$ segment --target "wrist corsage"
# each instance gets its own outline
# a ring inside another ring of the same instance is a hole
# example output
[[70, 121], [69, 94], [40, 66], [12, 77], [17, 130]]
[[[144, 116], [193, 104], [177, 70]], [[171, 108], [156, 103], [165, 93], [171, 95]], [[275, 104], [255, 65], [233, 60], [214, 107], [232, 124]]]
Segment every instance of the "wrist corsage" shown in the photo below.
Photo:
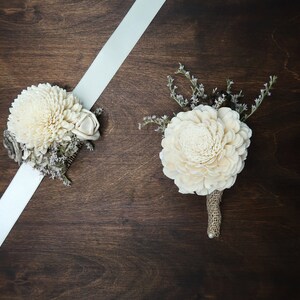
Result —
[[9, 157], [13, 159], [20, 164], [24, 162], [27, 163], [45, 175], [62, 180], [65, 185], [70, 185], [71, 181], [67, 178], [66, 173], [71, 163], [82, 146], [86, 145], [88, 149], [93, 150], [93, 146], [91, 142], [100, 138], [98, 117], [101, 113], [103, 109], [98, 109], [93, 113], [83, 107], [77, 97], [71, 93], [57, 86], [52, 86], [48, 83], [29, 87], [21, 92], [13, 102], [10, 111], [7, 124], [7, 130], [4, 131], [4, 145], [8, 152]]
[[270, 76], [269, 83], [266, 83], [248, 113], [248, 105], [239, 102], [243, 97], [242, 92], [235, 94], [231, 90], [234, 81], [228, 80], [226, 90], [213, 89], [211, 95], [207, 95], [203, 85], [183, 67], [180, 63], [179, 68], [175, 74], [180, 74], [187, 78], [191, 84], [192, 94], [189, 99], [176, 92], [177, 88], [172, 77], [168, 76], [168, 86], [171, 98], [179, 104], [182, 110], [171, 118], [165, 115], [161, 117], [153, 116], [144, 117], [143, 122], [139, 124], [140, 128], [149, 124], [159, 125], [156, 130], [161, 132], [163, 136], [161, 145], [163, 149], [160, 153], [160, 157], [163, 167], [163, 173], [175, 182], [181, 194], [198, 194], [207, 198], [208, 223], [207, 233], [210, 238], [218, 237], [220, 233], [221, 215], [219, 207], [224, 190], [231, 187], [235, 183], [237, 176], [243, 169], [252, 133], [251, 129], [244, 123], [258, 108], [266, 96], [270, 96], [270, 91], [276, 80], [276, 76]]

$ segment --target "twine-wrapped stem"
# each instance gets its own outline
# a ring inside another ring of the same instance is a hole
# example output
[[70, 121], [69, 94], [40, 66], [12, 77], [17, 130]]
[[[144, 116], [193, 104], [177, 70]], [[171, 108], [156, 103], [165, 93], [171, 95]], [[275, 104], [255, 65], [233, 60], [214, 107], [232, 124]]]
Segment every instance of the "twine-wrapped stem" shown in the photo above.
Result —
[[206, 196], [207, 201], [208, 223], [207, 233], [209, 238], [212, 238], [220, 236], [221, 216], [220, 205], [222, 198], [223, 191], [216, 191], [218, 190], [214, 191], [210, 194]]

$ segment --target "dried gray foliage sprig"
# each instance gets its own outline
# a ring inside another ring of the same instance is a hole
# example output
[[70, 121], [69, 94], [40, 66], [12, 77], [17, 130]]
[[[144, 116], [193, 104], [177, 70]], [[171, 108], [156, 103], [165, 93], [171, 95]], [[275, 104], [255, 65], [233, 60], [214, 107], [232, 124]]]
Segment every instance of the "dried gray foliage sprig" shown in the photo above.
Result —
[[270, 76], [269, 78], [269, 82], [264, 84], [264, 88], [260, 90], [260, 95], [254, 100], [254, 104], [251, 107], [251, 112], [248, 114], [245, 113], [241, 118], [243, 122], [244, 121], [250, 117], [258, 108], [261, 104], [266, 96], [271, 96], [270, 90], [271, 90], [277, 79], [277, 77], [275, 76]]
[[277, 76], [270, 76], [269, 82], [265, 84], [259, 95], [251, 106], [251, 110], [248, 114], [248, 105], [242, 101], [243, 97], [242, 91], [236, 93], [232, 92], [233, 81], [228, 79], [224, 90], [213, 89], [211, 93], [207, 94], [203, 84], [180, 64], [175, 74], [183, 75], [189, 82], [191, 89], [191, 96], [187, 97], [177, 92], [178, 88], [175, 84], [174, 77], [167, 76], [167, 86], [170, 92], [170, 96], [180, 107], [182, 111], [170, 118], [166, 115], [159, 117], [152, 115], [143, 118], [143, 122], [139, 125], [139, 129], [152, 123], [158, 126], [155, 130], [161, 132], [163, 136], [160, 157], [163, 167], [163, 171], [166, 176], [173, 180], [178, 187], [181, 194], [195, 194], [206, 196], [207, 200], [208, 222], [207, 233], [210, 238], [218, 237], [220, 233], [221, 217], [220, 205], [224, 189], [230, 188], [235, 182], [237, 176], [243, 169], [252, 133], [251, 129], [244, 123], [258, 108], [266, 96], [270, 96], [270, 91], [276, 81]]
[[[270, 76], [269, 82], [264, 84], [264, 86], [260, 91], [260, 95], [254, 100], [254, 104], [251, 105], [251, 113], [246, 113], [249, 109], [248, 104], [240, 102], [244, 97], [242, 91], [233, 94], [232, 87], [234, 83], [231, 79], [227, 79], [226, 84], [226, 90], [219, 90], [215, 87], [210, 95], [206, 94], [204, 85], [193, 75], [188, 71], [185, 68], [183, 64], [179, 63], [179, 67], [175, 73], [176, 74], [182, 75], [189, 81], [192, 93], [189, 99], [183, 95], [177, 93], [178, 87], [174, 84], [175, 80], [171, 75], [167, 76], [167, 86], [170, 92], [170, 96], [181, 108], [184, 111], [192, 110], [199, 105], [209, 105], [217, 109], [224, 107], [229, 107], [233, 110], [239, 113], [241, 121], [244, 121], [250, 117], [258, 108], [267, 96], [271, 96], [270, 92], [277, 79], [277, 76]], [[155, 115], [153, 116], [147, 116], [143, 118], [143, 122], [138, 124], [140, 129], [145, 126], [151, 124], [155, 124], [159, 126], [155, 130], [163, 133], [171, 119], [166, 115], [160, 117]]]
[[98, 117], [103, 113], [101, 108], [96, 109], [93, 113], [83, 108], [77, 97], [63, 89], [49, 84], [40, 84], [37, 86], [32, 86], [23, 91], [13, 102], [8, 120], [8, 129], [4, 131], [4, 146], [8, 151], [9, 157], [20, 163], [26, 163], [38, 170], [44, 175], [49, 175], [52, 179], [56, 178], [62, 180], [64, 184], [68, 186], [72, 183], [65, 174], [82, 146], [85, 145], [89, 150], [93, 150], [93, 145], [91, 140], [96, 140], [100, 137]]
[[140, 129], [145, 126], [151, 124], [155, 124], [159, 126], [155, 129], [155, 131], [163, 133], [161, 134], [163, 135], [166, 128], [170, 121], [169, 117], [166, 115], [160, 116], [162, 117], [158, 117], [155, 115], [151, 115], [153, 116], [147, 116], [143, 118], [143, 122], [141, 123], [139, 123], [139, 129]]

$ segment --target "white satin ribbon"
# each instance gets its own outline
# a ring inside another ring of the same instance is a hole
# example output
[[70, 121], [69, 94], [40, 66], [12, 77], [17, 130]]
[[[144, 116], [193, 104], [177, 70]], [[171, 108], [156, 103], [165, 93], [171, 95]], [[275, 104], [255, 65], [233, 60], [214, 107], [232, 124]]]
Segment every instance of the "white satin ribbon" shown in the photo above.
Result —
[[[120, 24], [103, 47], [87, 71], [73, 91], [73, 92], [80, 100], [85, 107], [90, 109], [99, 97], [144, 32], [166, 0], [136, 0], [133, 5]], [[0, 247], [41, 182], [44, 177], [37, 171], [26, 164], [22, 164], [0, 200]]]

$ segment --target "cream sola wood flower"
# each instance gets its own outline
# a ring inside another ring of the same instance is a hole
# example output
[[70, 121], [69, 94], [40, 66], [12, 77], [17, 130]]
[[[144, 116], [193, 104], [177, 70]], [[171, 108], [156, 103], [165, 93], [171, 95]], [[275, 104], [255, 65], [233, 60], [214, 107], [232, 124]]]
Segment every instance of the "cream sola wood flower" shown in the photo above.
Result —
[[90, 144], [86, 141], [92, 140], [96, 140], [100, 137], [99, 128], [99, 123], [95, 114], [83, 108], [78, 98], [71, 93], [57, 86], [52, 86], [47, 83], [29, 87], [21, 92], [12, 104], [8, 118], [7, 129], [4, 134], [4, 143], [7, 149], [15, 149], [8, 152], [11, 153], [18, 153], [18, 148], [22, 150], [22, 161], [30, 164], [45, 174], [62, 179], [65, 184], [70, 184], [69, 180], [65, 177], [65, 173], [72, 158], [78, 151], [82, 143], [86, 143], [91, 150]]
[[242, 171], [247, 154], [247, 149], [250, 144], [251, 130], [247, 125], [239, 120], [239, 114], [227, 107], [223, 107], [217, 110], [209, 106], [199, 105], [191, 111], [183, 112], [178, 113], [171, 121], [166, 128], [162, 144], [163, 149], [160, 154], [161, 161], [164, 167], [163, 171], [166, 176], [174, 180], [175, 184], [179, 187], [179, 192], [184, 194], [189, 193], [195, 193], [199, 195], [207, 195], [216, 190], [221, 191], [232, 186], [236, 180], [237, 174]]
[[243, 121], [255, 112], [263, 100], [265, 96], [270, 95], [270, 89], [276, 80], [276, 76], [270, 77], [269, 83], [265, 85], [248, 114], [247, 105], [239, 103], [243, 93], [233, 94], [231, 90], [232, 80], [227, 80], [227, 90], [218, 92], [215, 88], [210, 96], [205, 94], [204, 86], [180, 64], [177, 74], [183, 74], [190, 82], [193, 94], [189, 100], [175, 92], [177, 88], [172, 77], [168, 76], [168, 86], [170, 90], [170, 95], [181, 107], [183, 111], [179, 113], [170, 119], [166, 116], [159, 117], [153, 116], [145, 117], [140, 127], [153, 123], [158, 125], [157, 131], [163, 132], [162, 147], [160, 157], [163, 167], [163, 173], [175, 182], [181, 194], [198, 194], [207, 198], [208, 221], [207, 233], [210, 238], [216, 237], [220, 235], [221, 213], [219, 207], [224, 190], [229, 188], [235, 183], [237, 176], [244, 167], [252, 131]]

